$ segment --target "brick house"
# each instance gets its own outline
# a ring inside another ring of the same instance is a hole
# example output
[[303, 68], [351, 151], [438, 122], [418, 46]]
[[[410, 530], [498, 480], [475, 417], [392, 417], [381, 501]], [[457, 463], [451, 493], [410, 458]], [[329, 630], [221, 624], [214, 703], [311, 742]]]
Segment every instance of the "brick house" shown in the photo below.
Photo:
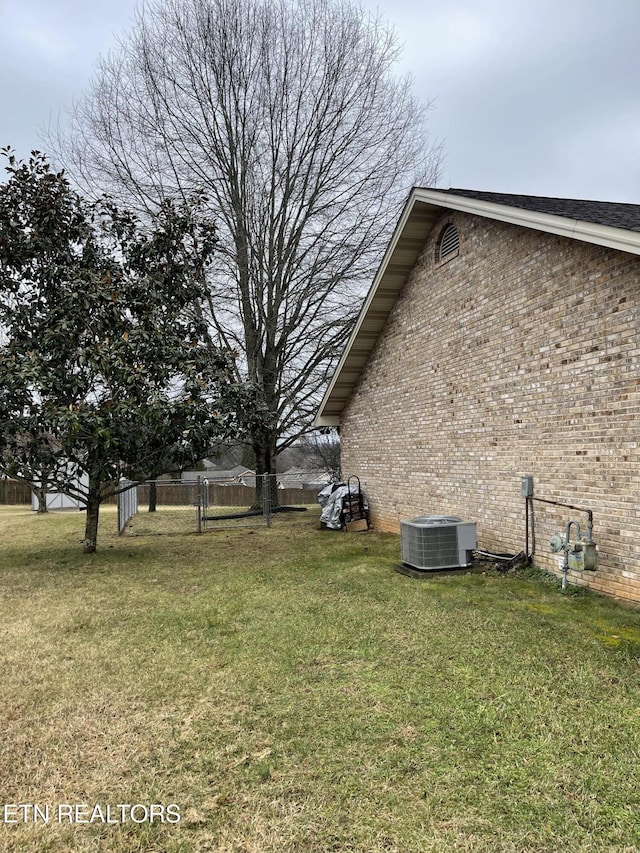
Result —
[[[315, 425], [340, 425], [344, 473], [359, 475], [370, 503], [373, 525], [383, 531], [399, 531], [399, 520], [425, 514], [457, 515], [477, 523], [479, 549], [515, 553], [525, 549], [525, 529], [531, 529], [534, 564], [558, 572], [558, 558], [547, 545], [552, 535], [564, 532], [569, 519], [586, 525], [587, 514], [545, 502], [553, 501], [593, 511], [593, 537], [598, 547], [597, 572], [570, 572], [569, 582], [640, 602], [640, 344], [640, 205], [557, 199], [470, 191], [415, 188], [407, 202], [352, 335], [319, 410]], [[533, 516], [521, 494], [521, 478], [534, 477]]]

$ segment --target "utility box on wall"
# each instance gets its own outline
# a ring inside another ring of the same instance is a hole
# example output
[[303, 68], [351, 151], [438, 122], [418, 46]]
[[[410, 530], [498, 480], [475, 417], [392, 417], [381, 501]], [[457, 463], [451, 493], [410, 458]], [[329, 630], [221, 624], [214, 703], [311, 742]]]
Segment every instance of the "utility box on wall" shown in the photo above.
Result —
[[523, 497], [533, 497], [533, 476], [523, 476], [521, 482], [521, 493]]

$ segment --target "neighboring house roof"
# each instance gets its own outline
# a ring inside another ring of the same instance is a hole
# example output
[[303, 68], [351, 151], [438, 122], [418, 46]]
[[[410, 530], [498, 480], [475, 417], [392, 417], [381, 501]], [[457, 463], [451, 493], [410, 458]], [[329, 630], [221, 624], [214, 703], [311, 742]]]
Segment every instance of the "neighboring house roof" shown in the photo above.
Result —
[[277, 479], [280, 488], [313, 488], [330, 482], [330, 476], [327, 472], [319, 470], [296, 468], [292, 468], [278, 475]]
[[229, 470], [210, 469], [203, 471], [196, 471], [194, 472], [182, 471], [182, 480], [194, 480], [198, 477], [205, 478], [212, 484], [230, 484], [243, 482], [255, 477], [256, 473], [242, 466], [237, 466]]
[[414, 188], [405, 206], [345, 350], [323, 399], [314, 423], [317, 427], [338, 425], [342, 411], [370, 355], [389, 314], [437, 219], [444, 210], [455, 210], [640, 255], [640, 205], [595, 201], [495, 193], [474, 190]]

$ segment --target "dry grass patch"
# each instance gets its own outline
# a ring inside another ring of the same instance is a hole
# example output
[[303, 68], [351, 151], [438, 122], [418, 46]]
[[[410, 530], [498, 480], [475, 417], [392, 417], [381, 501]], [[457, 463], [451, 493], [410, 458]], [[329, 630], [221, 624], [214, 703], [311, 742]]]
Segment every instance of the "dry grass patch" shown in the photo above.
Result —
[[[400, 552], [396, 536], [320, 532], [317, 511], [275, 517], [273, 527], [181, 535], [115, 537], [115, 514], [105, 511], [99, 554], [81, 554], [82, 515], [38, 516], [24, 509], [0, 508], [4, 560], [0, 580], [4, 617], [0, 627], [2, 736], [0, 744], [0, 783], [5, 804], [178, 804], [181, 822], [17, 823], [0, 825], [1, 849], [33, 851], [227, 851], [231, 853], [324, 853], [332, 850], [371, 853], [582, 851], [624, 853], [639, 850], [637, 762], [640, 751], [640, 612], [588, 595], [566, 595], [537, 577], [463, 576], [414, 581], [392, 571]], [[133, 530], [147, 522], [140, 514]]]

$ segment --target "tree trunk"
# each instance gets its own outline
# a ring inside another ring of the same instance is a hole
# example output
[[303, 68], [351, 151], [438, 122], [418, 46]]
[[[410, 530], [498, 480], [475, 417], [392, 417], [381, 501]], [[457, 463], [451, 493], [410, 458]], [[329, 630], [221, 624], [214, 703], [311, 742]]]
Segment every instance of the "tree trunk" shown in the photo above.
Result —
[[83, 544], [83, 549], [84, 553], [95, 553], [97, 548], [97, 539], [99, 515], [100, 503], [101, 503], [100, 484], [92, 484], [90, 481], [86, 509], [86, 515], [85, 536]]
[[47, 492], [46, 487], [42, 486], [35, 486], [31, 483], [31, 488], [33, 492], [36, 497], [37, 503], [37, 513], [48, 513], [47, 502]]
[[155, 480], [149, 482], [149, 497], [148, 512], [151, 513], [156, 512], [157, 506], [157, 484]]
[[251, 444], [243, 444], [242, 449], [242, 455], [240, 463], [243, 467], [253, 470], [255, 470], [256, 463], [254, 450]]
[[[268, 434], [259, 438], [255, 438], [253, 442], [253, 448], [255, 456], [256, 474], [256, 492], [254, 504], [251, 509], [263, 509], [263, 474], [275, 474], [275, 443], [276, 439], [275, 434]], [[278, 506], [278, 494], [276, 476], [269, 478], [270, 495], [272, 508]]]
[[48, 511], [47, 503], [48, 483], [50, 472], [47, 468], [43, 468], [40, 472], [39, 485], [34, 485], [33, 481], [30, 484], [32, 490], [35, 495], [38, 504], [37, 509], [37, 513], [47, 513]]

